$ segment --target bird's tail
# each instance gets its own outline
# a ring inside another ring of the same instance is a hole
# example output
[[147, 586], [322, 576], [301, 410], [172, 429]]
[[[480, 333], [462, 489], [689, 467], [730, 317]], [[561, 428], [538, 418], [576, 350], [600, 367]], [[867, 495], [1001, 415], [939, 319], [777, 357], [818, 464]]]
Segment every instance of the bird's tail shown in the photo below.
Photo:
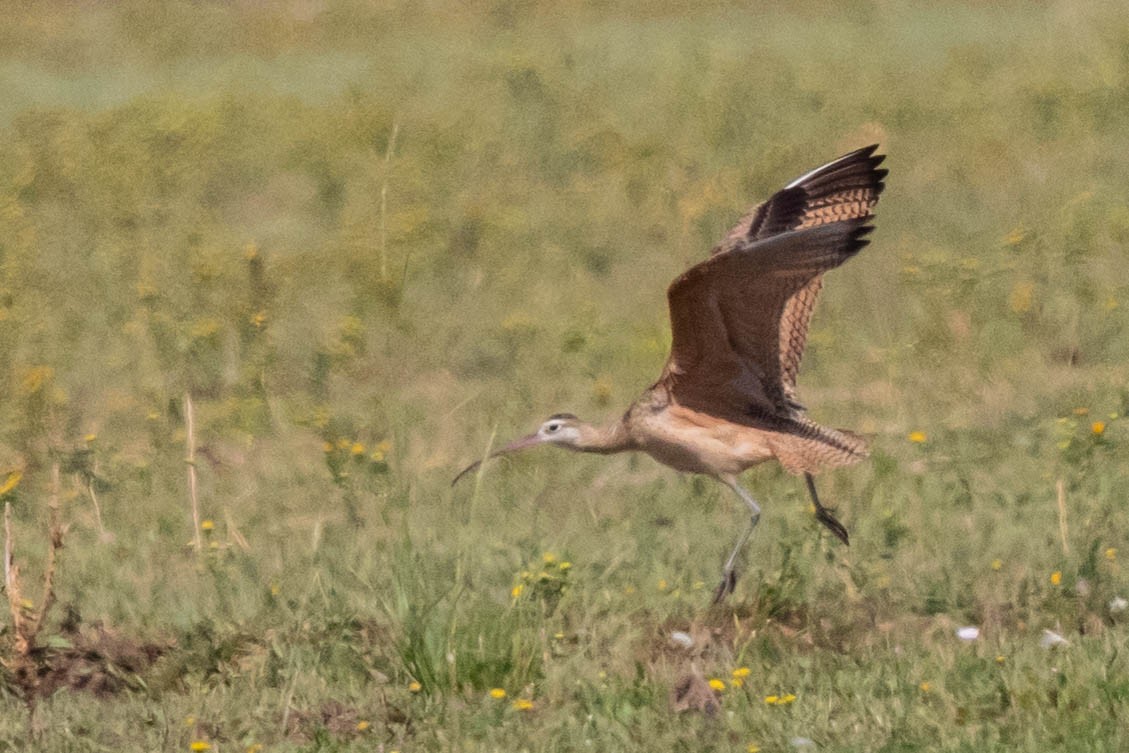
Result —
[[797, 426], [787, 433], [772, 433], [770, 440], [774, 455], [786, 470], [797, 475], [805, 473], [815, 474], [824, 469], [853, 465], [869, 456], [868, 443], [864, 437], [846, 430], [827, 428], [805, 419], [796, 420]]

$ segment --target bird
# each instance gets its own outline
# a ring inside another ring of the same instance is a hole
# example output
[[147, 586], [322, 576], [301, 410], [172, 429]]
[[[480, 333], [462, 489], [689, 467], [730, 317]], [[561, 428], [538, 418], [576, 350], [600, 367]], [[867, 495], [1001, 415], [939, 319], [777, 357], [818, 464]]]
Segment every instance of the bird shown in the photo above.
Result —
[[453, 481], [452, 485], [480, 467], [484, 460], [545, 444], [587, 453], [642, 452], [677, 471], [710, 476], [731, 489], [748, 507], [749, 521], [726, 560], [712, 601], [719, 603], [735, 590], [739, 557], [762, 516], [760, 504], [738, 480], [744, 470], [774, 460], [793, 475], [803, 476], [818, 521], [847, 546], [848, 530], [819, 499], [813, 475], [823, 470], [855, 464], [868, 456], [868, 441], [852, 431], [824, 427], [809, 418], [795, 386], [812, 314], [826, 272], [848, 261], [869, 243], [874, 207], [884, 189], [887, 170], [878, 166], [885, 160], [875, 144], [854, 150], [804, 174], [749, 210], [703, 260], [674, 279], [667, 291], [671, 331], [671, 352], [659, 377], [618, 419], [598, 427], [570, 413], [553, 413], [535, 432], [515, 440], [466, 467]]

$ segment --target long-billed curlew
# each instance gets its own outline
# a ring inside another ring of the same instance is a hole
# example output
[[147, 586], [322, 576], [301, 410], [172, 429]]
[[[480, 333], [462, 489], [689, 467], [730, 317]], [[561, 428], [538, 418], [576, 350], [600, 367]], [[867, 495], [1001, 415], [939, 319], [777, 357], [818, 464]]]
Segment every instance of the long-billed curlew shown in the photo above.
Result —
[[[822, 469], [853, 464], [867, 456], [866, 440], [851, 432], [823, 427], [810, 420], [797, 399], [795, 384], [814, 304], [822, 285], [823, 273], [845, 262], [867, 244], [872, 209], [882, 192], [887, 171], [878, 167], [884, 158], [874, 145], [851, 152], [802, 176], [747, 213], [704, 260], [674, 280], [668, 290], [672, 335], [671, 352], [660, 378], [635, 401], [620, 419], [604, 427], [592, 426], [565, 412], [552, 415], [535, 432], [491, 453], [491, 457], [547, 443], [578, 451], [606, 454], [638, 450], [679, 471], [711, 475], [732, 489], [748, 506], [752, 518], [727, 559], [714, 601], [719, 602], [735, 589], [737, 559], [760, 518], [761, 507], [738, 482], [738, 475], [752, 466], [774, 459], [790, 472], [803, 475], [819, 521], [846, 544], [848, 531], [818, 499], [812, 475]], [[480, 460], [463, 469], [453, 483], [480, 465]]]

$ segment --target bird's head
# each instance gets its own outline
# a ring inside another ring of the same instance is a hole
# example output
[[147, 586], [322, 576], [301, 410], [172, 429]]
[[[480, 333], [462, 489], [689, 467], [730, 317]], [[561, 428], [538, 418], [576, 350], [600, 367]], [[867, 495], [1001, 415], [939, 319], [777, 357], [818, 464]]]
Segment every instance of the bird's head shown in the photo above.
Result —
[[[554, 444], [576, 450], [581, 439], [581, 422], [574, 414], [560, 413], [551, 416], [543, 422], [536, 432], [515, 440], [490, 454], [486, 459], [488, 459], [526, 449], [542, 444]], [[453, 485], [480, 466], [483, 460], [474, 462], [458, 474], [452, 482]]]

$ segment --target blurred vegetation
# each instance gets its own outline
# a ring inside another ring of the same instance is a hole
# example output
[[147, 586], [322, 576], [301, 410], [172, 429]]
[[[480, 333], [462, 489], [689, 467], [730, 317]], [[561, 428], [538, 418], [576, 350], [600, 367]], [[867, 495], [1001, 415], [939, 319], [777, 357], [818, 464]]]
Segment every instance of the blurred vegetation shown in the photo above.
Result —
[[[100, 634], [166, 647], [152, 669], [112, 660], [144, 650], [103, 650], [98, 671], [130, 675], [114, 702], [63, 690], [41, 705], [42, 739], [29, 741], [14, 699], [0, 698], [0, 741], [26, 750], [184, 750], [194, 741], [222, 750], [647, 749], [787, 750], [800, 737], [829, 750], [1121, 750], [1129, 698], [1123, 619], [1109, 605], [1129, 592], [1119, 557], [1128, 556], [1129, 266], [1129, 20], [1119, 2], [757, 4], [502, 0], [461, 4], [293, 1], [288, 3], [10, 3], [0, 39], [0, 499], [12, 504], [19, 557], [40, 566], [51, 463], [62, 460], [69, 534], [58, 574], [58, 646], [87, 646]], [[610, 419], [660, 372], [668, 342], [664, 287], [710, 248], [748, 205], [822, 161], [878, 141], [891, 171], [871, 247], [827, 280], [800, 387], [817, 420], [871, 434], [873, 462], [820, 480], [853, 533], [849, 552], [819, 537], [798, 483], [772, 468], [748, 476], [766, 511], [731, 610], [703, 609], [740, 514], [721, 491], [636, 458], [587, 458], [546, 452], [497, 466], [465, 488], [447, 489], [456, 469], [557, 409]], [[715, 720], [668, 713], [667, 691], [691, 665], [707, 675], [752, 668]], [[184, 467], [186, 391], [194, 397], [206, 552], [194, 555]], [[958, 624], [981, 625], [981, 641], [963, 646], [952, 635]], [[668, 643], [672, 629], [697, 636], [689, 655]], [[1049, 653], [1037, 644], [1044, 628], [1071, 641]], [[546, 555], [571, 567], [537, 571]]]

